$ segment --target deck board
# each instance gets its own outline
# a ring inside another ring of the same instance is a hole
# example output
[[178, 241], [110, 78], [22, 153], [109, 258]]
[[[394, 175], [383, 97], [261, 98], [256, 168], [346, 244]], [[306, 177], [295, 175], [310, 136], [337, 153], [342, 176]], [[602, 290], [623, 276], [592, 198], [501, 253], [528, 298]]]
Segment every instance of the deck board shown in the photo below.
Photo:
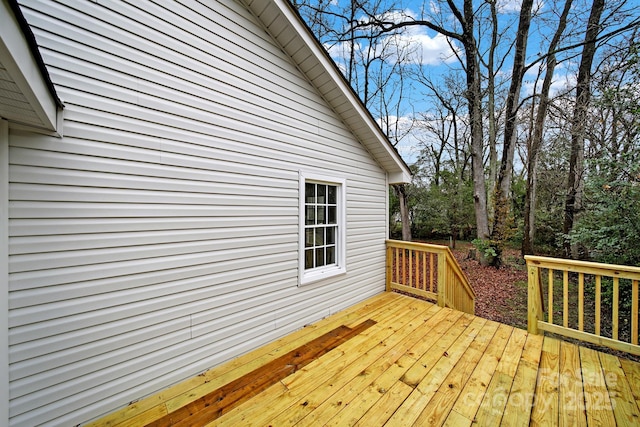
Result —
[[530, 423], [531, 425], [550, 426], [557, 426], [559, 422], [559, 393], [558, 382], [560, 377], [559, 372], [560, 342], [556, 339], [550, 338], [543, 341], [542, 350], [538, 372], [535, 394]]
[[509, 398], [507, 402], [501, 423], [502, 426], [524, 426], [529, 425], [529, 421], [531, 417], [531, 409], [533, 404], [535, 388], [543, 341], [543, 337], [539, 335], [527, 335], [526, 341], [524, 345], [515, 375]]
[[631, 387], [621, 365], [620, 360], [616, 357], [610, 354], [600, 353], [599, 356], [604, 372], [604, 376], [611, 400], [615, 419], [618, 426], [636, 426], [640, 425], [640, 412], [636, 401], [633, 395]]
[[485, 394], [476, 418], [477, 425], [499, 425], [501, 422], [508, 403], [517, 370], [522, 354], [527, 337], [527, 334], [523, 330], [513, 329], [495, 370]]
[[486, 336], [492, 337], [496, 329], [493, 324], [487, 325], [494, 322], [484, 322], [481, 328], [471, 344], [467, 347], [453, 368], [444, 380], [433, 384], [437, 388], [433, 397], [424, 408], [419, 416], [416, 420], [416, 424], [423, 425], [441, 425], [446, 420], [459, 397], [467, 380], [472, 373], [490, 341]]
[[560, 414], [559, 421], [559, 426], [586, 426], [586, 417], [582, 373], [578, 346], [572, 343], [564, 342], [560, 342], [560, 348], [559, 371], [560, 372], [559, 389], [559, 410]]
[[456, 413], [454, 418], [464, 417], [471, 423], [475, 422], [477, 412], [484, 398], [498, 363], [513, 329], [506, 325], [499, 325], [485, 352], [480, 359], [470, 378], [467, 382], [459, 398], [455, 403], [452, 411]]
[[581, 367], [584, 381], [585, 405], [588, 425], [615, 425], [616, 421], [614, 416], [610, 396], [606, 384], [602, 367], [600, 363], [599, 356], [597, 352], [591, 349], [580, 347]]
[[620, 359], [620, 361], [626, 377], [631, 388], [631, 390], [639, 407], [640, 407], [640, 364], [632, 362], [626, 359]]
[[[352, 408], [351, 402], [363, 393], [370, 384], [381, 375], [419, 340], [429, 331], [419, 327], [430, 324], [424, 321], [429, 318], [438, 311], [432, 308], [413, 319], [397, 333], [393, 340], [387, 340], [384, 344], [386, 352], [375, 359], [371, 357], [368, 361], [359, 360], [350, 367], [351, 372], [342, 372], [340, 376], [345, 376], [348, 381], [344, 384], [331, 382], [315, 390], [311, 395], [316, 395], [322, 393], [328, 395], [313, 411], [307, 410], [308, 414], [298, 422], [297, 426], [307, 426], [316, 424], [332, 418], [344, 408]], [[274, 426], [278, 420], [273, 420]]]
[[160, 427], [202, 425], [220, 416], [283, 379], [352, 338], [358, 335], [374, 325], [374, 321], [368, 319], [351, 329], [343, 325], [315, 339], [264, 365], [212, 392], [184, 406], [162, 418], [150, 424], [149, 427]]
[[180, 425], [242, 426], [315, 426], [376, 425], [399, 426], [447, 425], [451, 426], [494, 425], [515, 426], [538, 425], [638, 425], [640, 421], [640, 364], [552, 338], [529, 334], [525, 331], [398, 294], [384, 293], [368, 300], [156, 394], [136, 402], [91, 424], [95, 426], [143, 426], [174, 413], [254, 372], [259, 371], [290, 352], [340, 327], [354, 328], [370, 319], [374, 324], [290, 374], [215, 419], [180, 420]]

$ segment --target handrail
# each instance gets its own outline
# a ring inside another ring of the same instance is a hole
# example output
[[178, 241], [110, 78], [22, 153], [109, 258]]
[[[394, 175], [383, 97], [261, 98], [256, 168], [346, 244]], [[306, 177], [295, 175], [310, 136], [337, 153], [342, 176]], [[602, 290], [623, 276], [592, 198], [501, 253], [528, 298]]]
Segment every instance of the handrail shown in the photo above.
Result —
[[387, 291], [397, 290], [428, 299], [437, 302], [438, 306], [448, 307], [473, 314], [475, 309], [475, 293], [468, 280], [451, 251], [447, 246], [392, 240], [387, 240]]
[[[635, 354], [640, 356], [640, 348], [638, 340], [638, 330], [640, 267], [607, 264], [534, 256], [525, 256], [528, 272], [528, 312], [528, 331], [534, 334], [545, 331]], [[621, 338], [621, 326], [628, 332], [628, 341]], [[587, 309], [592, 310], [593, 316], [586, 323]], [[604, 326], [611, 325], [611, 331], [603, 331]], [[560, 299], [561, 304], [554, 304], [554, 298]], [[570, 301], [576, 305], [575, 309], [570, 309]], [[627, 293], [627, 298], [621, 298], [621, 293]], [[546, 311], [543, 305], [545, 301], [547, 306]], [[548, 290], [544, 293], [544, 284]], [[630, 298], [630, 304], [624, 305]]]

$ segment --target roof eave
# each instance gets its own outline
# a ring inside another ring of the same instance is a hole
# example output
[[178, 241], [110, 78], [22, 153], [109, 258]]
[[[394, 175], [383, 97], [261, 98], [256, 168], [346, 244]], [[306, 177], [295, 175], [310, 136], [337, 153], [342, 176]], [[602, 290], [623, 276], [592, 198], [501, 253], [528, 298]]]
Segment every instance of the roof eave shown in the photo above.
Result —
[[[376, 160], [387, 173], [390, 184], [410, 183], [411, 179], [410, 169], [382, 131], [368, 110], [346, 80], [332, 59], [309, 29], [291, 3], [287, 0], [245, 0], [248, 7], [261, 20], [271, 34], [294, 59], [301, 70], [309, 79]], [[311, 75], [316, 75], [315, 79], [325, 78], [320, 85]], [[325, 73], [317, 73], [318, 65]], [[329, 75], [329, 81], [324, 80]]]
[[57, 128], [58, 111], [62, 108], [62, 104], [57, 96], [40, 55], [33, 35], [16, 2], [12, 0], [2, 0], [0, 12], [0, 70], [5, 84], [0, 92], [0, 116], [10, 122], [32, 126], [56, 132]]

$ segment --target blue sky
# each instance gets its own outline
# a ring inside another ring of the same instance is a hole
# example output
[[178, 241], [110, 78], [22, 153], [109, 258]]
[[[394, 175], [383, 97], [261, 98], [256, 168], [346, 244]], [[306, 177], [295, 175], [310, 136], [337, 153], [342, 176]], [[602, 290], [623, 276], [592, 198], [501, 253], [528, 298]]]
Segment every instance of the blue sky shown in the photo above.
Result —
[[[443, 36], [423, 26], [408, 27], [400, 34], [387, 37], [373, 51], [381, 54], [391, 45], [396, 47], [401, 46], [404, 52], [403, 63], [414, 70], [419, 70], [437, 80], [462, 67], [455, 55], [461, 55], [461, 48]], [[517, 27], [521, 0], [497, 0], [500, 27], [505, 33], [504, 38], [499, 44], [497, 59], [507, 58], [501, 69], [498, 78], [502, 80], [504, 85], [508, 85], [511, 68], [512, 41]], [[411, 90], [403, 93], [404, 101], [397, 114], [389, 117], [392, 122], [409, 123], [414, 113], [427, 112], [431, 109], [426, 88], [419, 83], [414, 82]], [[394, 16], [385, 16], [390, 20], [421, 19], [421, 10], [427, 15], [447, 11], [446, 7], [441, 10], [437, 0], [423, 2], [412, 0], [405, 0]], [[541, 20], [531, 25], [528, 53], [529, 58], [535, 57], [545, 50], [545, 36], [550, 36], [555, 28], [546, 28]], [[555, 74], [553, 92], [559, 91], [571, 85], [575, 60], [559, 64]], [[397, 147], [404, 159], [409, 163], [413, 163], [416, 159], [419, 149], [419, 144], [414, 133], [403, 138]], [[544, 75], [538, 76], [538, 67], [534, 67], [527, 71], [523, 85], [522, 95], [526, 96], [531, 94], [536, 81], [540, 82]], [[346, 51], [340, 44], [326, 45], [330, 53], [339, 65], [344, 64]], [[542, 15], [553, 18], [551, 4], [539, 0], [533, 8]], [[589, 0], [574, 0], [576, 4], [576, 12], [587, 10], [590, 5]], [[455, 20], [450, 12], [438, 15], [448, 28]], [[386, 63], [393, 64], [398, 57], [387, 52]], [[346, 0], [333, 0], [333, 7], [340, 7], [346, 4]], [[477, 1], [478, 5], [487, 8], [486, 2]], [[582, 32], [576, 31], [575, 37], [582, 37]], [[364, 22], [367, 18], [362, 16], [357, 18]], [[372, 108], [372, 113], [376, 116], [376, 108]], [[393, 98], [393, 94], [389, 93], [387, 98]], [[363, 50], [369, 46], [361, 45]], [[632, 1], [639, 4], [639, 0]]]
[[[386, 63], [393, 64], [398, 58], [393, 49], [401, 49], [403, 53], [403, 63], [414, 72], [419, 71], [436, 80], [452, 72], [453, 68], [461, 69], [458, 58], [463, 55], [461, 47], [444, 36], [423, 26], [406, 27], [400, 34], [391, 35], [382, 40], [373, 50], [379, 55], [386, 55]], [[404, 102], [396, 114], [389, 119], [408, 126], [415, 114], [429, 111], [430, 105], [426, 89], [421, 84], [413, 82], [409, 91], [403, 92]], [[436, 14], [441, 12], [436, 1], [426, 2], [411, 0], [405, 2], [394, 15], [385, 15], [386, 20], [403, 21], [421, 18], [421, 12]], [[516, 25], [519, 9], [519, 1], [509, 0], [498, 0], [497, 6], [500, 13], [501, 26]], [[398, 143], [397, 148], [405, 160], [409, 163], [415, 162], [419, 149], [419, 144], [414, 133], [406, 136]], [[349, 53], [349, 48], [339, 44], [326, 45], [329, 52], [339, 65], [344, 64]], [[334, 0], [333, 5], [338, 8], [344, 6], [345, 0]], [[369, 47], [362, 40], [360, 48], [364, 51]], [[453, 17], [444, 13], [442, 17], [453, 21]], [[362, 14], [358, 19], [364, 22], [368, 19]], [[371, 110], [375, 117], [377, 112], [374, 106]], [[389, 93], [387, 98], [393, 98], [393, 94]]]

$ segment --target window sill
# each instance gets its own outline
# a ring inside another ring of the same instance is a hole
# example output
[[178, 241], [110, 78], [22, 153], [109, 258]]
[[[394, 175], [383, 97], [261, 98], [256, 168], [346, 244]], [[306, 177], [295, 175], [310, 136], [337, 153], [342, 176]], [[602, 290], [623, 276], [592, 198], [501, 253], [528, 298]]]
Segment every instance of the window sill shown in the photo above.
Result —
[[304, 286], [326, 279], [340, 275], [346, 274], [346, 268], [335, 266], [324, 268], [319, 268], [312, 270], [305, 271], [302, 275], [299, 280], [299, 286]]

